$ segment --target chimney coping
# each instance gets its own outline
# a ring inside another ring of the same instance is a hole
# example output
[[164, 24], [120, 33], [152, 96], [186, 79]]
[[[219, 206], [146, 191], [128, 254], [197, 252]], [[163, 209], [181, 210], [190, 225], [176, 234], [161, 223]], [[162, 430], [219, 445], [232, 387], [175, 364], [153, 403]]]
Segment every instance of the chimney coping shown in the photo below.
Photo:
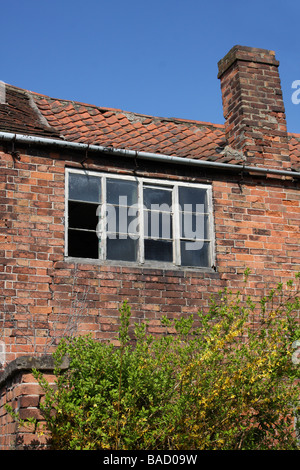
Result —
[[238, 60], [242, 61], [258, 63], [262, 63], [276, 66], [277, 68], [279, 65], [279, 61], [275, 57], [275, 52], [271, 50], [256, 48], [245, 46], [235, 45], [225, 56], [225, 57], [218, 62], [218, 79], [226, 72], [226, 70], [230, 67]]

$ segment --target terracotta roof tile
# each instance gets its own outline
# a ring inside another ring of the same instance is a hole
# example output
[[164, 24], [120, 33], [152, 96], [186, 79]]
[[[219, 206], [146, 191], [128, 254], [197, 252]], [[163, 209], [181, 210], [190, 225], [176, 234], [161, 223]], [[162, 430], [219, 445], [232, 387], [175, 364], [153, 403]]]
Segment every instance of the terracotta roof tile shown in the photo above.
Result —
[[42, 108], [37, 107], [30, 93], [24, 90], [7, 85], [6, 84], [5, 103], [0, 104], [0, 130], [6, 132], [19, 133], [49, 137], [54, 138], [60, 138], [60, 132], [58, 129], [51, 127], [40, 109], [43, 109], [47, 102], [46, 99], [41, 100]]
[[293, 168], [297, 171], [300, 171], [300, 134], [294, 134], [290, 133], [288, 134], [289, 138], [290, 154], [291, 164]]
[[[241, 164], [242, 158], [222, 152], [226, 146], [226, 140], [223, 125], [204, 122], [172, 118], [163, 118], [128, 112], [117, 109], [97, 107], [93, 105], [65, 100], [55, 99], [7, 85], [8, 104], [0, 105], [0, 131], [15, 132], [54, 138], [63, 138], [71, 141], [143, 151], [183, 157]], [[292, 168], [300, 170], [300, 134], [290, 134], [289, 139], [291, 162]]]

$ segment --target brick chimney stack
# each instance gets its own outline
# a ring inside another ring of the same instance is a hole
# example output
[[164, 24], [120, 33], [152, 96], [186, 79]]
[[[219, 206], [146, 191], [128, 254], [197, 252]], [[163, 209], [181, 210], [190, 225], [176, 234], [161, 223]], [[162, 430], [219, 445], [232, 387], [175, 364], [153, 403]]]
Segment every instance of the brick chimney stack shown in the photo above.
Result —
[[290, 163], [285, 111], [278, 68], [279, 64], [273, 51], [236, 45], [228, 53], [218, 64], [218, 77], [221, 82], [223, 109], [225, 120], [225, 130], [228, 146], [235, 150], [242, 152], [248, 165], [255, 165], [276, 168], [288, 168]]

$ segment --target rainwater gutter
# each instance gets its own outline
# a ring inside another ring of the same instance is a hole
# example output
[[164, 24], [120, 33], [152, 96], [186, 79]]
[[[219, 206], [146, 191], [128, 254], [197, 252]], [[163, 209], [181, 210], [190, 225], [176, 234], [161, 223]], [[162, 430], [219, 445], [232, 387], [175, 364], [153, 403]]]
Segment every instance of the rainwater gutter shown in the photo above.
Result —
[[97, 145], [93, 145], [75, 142], [48, 138], [3, 132], [0, 132], [0, 140], [17, 143], [31, 145], [29, 144], [48, 146], [59, 147], [63, 149], [76, 150], [81, 150], [87, 152], [99, 152], [112, 155], [130, 157], [136, 159], [140, 159], [166, 163], [177, 164], [213, 169], [249, 172], [259, 174], [269, 175], [287, 176], [293, 178], [300, 178], [300, 172], [285, 170], [280, 170], [271, 168], [257, 167], [250, 166], [208, 161], [181, 157], [172, 156], [154, 153], [109, 147]]

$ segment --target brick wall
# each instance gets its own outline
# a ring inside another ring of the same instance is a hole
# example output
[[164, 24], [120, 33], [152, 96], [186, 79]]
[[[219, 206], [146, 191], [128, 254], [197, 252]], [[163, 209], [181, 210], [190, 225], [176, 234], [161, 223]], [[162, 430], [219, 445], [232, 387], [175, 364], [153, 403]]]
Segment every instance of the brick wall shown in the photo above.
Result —
[[[246, 293], [258, 300], [265, 294], [265, 290], [289, 279], [300, 270], [299, 232], [300, 218], [300, 183], [290, 178], [259, 176], [175, 166], [122, 159], [115, 156], [69, 153], [65, 149], [58, 153], [30, 145], [19, 148], [8, 144], [0, 148], [0, 371], [8, 363], [0, 379], [0, 449], [29, 445], [33, 438], [32, 430], [17, 430], [16, 425], [5, 412], [4, 403], [10, 403], [21, 412], [21, 417], [40, 416], [37, 408], [41, 395], [28, 366], [24, 366], [22, 357], [37, 359], [52, 352], [61, 336], [91, 332], [96, 339], [115, 340], [118, 327], [119, 308], [124, 300], [128, 300], [132, 313], [132, 322], [148, 320], [150, 333], [159, 333], [161, 315], [172, 318], [191, 314], [208, 307], [210, 296], [226, 286], [233, 290], [243, 287], [243, 272], [249, 267], [251, 271]], [[64, 258], [65, 234], [65, 171], [66, 167], [179, 181], [208, 184], [212, 186], [216, 257], [215, 268], [199, 269], [140, 267], [114, 263], [87, 262], [75, 263]], [[235, 46], [219, 64], [219, 75], [223, 97], [226, 141], [231, 148], [242, 153], [243, 160], [249, 165], [262, 165], [266, 167], [290, 168], [289, 153], [285, 117], [277, 61], [272, 51]], [[49, 380], [53, 379], [50, 371]]]
[[[213, 173], [180, 168], [180, 175], [179, 169], [148, 164], [138, 169], [139, 174], [159, 178], [171, 178], [212, 184], [213, 194], [216, 249], [216, 270], [167, 269], [131, 267], [92, 263], [75, 264], [64, 259], [64, 166], [82, 168], [80, 155], [56, 154], [44, 154], [37, 148], [20, 149], [20, 160], [16, 160], [6, 151], [0, 153], [1, 165], [0, 180], [1, 241], [0, 245], [1, 331], [7, 363], [22, 355], [41, 355], [52, 351], [57, 338], [75, 331], [83, 333], [92, 331], [96, 338], [113, 339], [117, 331], [119, 308], [126, 298], [132, 307], [132, 321], [150, 320], [150, 331], [159, 331], [159, 320], [162, 314], [171, 317], [195, 313], [201, 308], [207, 307], [210, 296], [226, 285], [235, 290], [242, 286], [244, 268], [249, 267], [253, 274], [249, 279], [248, 293], [257, 298], [263, 294], [264, 287], [289, 278], [300, 269], [299, 237], [300, 203], [299, 184], [291, 180], [264, 178]], [[133, 174], [132, 163], [107, 160], [107, 156], [85, 162], [85, 168]]]
[[[34, 450], [47, 448], [50, 435], [45, 426], [45, 422], [39, 408], [40, 403], [44, 396], [44, 394], [31, 372], [31, 368], [36, 368], [42, 371], [46, 380], [54, 387], [53, 362], [51, 355], [40, 358], [35, 358], [27, 356], [23, 356], [10, 363], [0, 380], [0, 450], [12, 450], [27, 449]], [[28, 418], [36, 418], [38, 425], [30, 424], [23, 426], [19, 424], [17, 419], [7, 412], [5, 405], [11, 406], [16, 414], [18, 414], [20, 420], [25, 420]]]

